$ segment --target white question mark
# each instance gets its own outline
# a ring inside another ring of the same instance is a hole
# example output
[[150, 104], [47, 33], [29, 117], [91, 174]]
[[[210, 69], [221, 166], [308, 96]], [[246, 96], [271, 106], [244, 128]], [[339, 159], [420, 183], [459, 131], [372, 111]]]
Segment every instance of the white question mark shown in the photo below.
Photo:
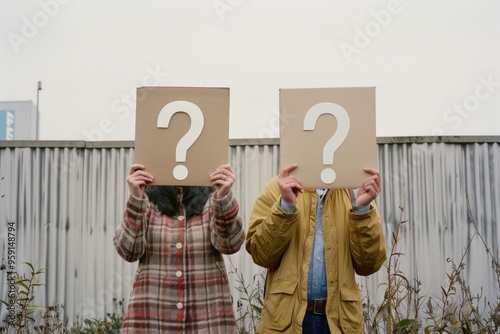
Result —
[[[188, 131], [179, 141], [176, 148], [176, 162], [185, 162], [187, 151], [200, 135], [204, 126], [204, 117], [200, 108], [194, 103], [187, 101], [173, 101], [164, 106], [160, 112], [157, 121], [157, 128], [168, 128], [171, 117], [176, 113], [183, 112], [189, 116], [191, 120], [191, 124]], [[183, 180], [187, 178], [188, 174], [188, 169], [183, 165], [177, 165], [173, 170], [173, 176], [178, 180]]]
[[[334, 157], [334, 153], [343, 142], [347, 136], [350, 129], [350, 120], [347, 112], [344, 108], [337, 104], [332, 102], [322, 102], [311, 107], [306, 114], [304, 120], [303, 129], [307, 131], [316, 129], [315, 128], [317, 120], [322, 114], [330, 114], [337, 118], [337, 129], [333, 136], [326, 143], [323, 150], [323, 165], [333, 165]], [[325, 168], [321, 173], [321, 180], [326, 184], [330, 184], [334, 182], [336, 178], [336, 174], [334, 170], [330, 168]]]

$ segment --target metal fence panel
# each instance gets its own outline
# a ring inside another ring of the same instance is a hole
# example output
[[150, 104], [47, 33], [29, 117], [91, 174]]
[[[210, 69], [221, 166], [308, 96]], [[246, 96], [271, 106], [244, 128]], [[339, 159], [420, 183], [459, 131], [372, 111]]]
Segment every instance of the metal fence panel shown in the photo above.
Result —
[[[78, 315], [81, 319], [91, 317], [103, 318], [107, 313], [115, 311], [116, 301], [127, 299], [137, 265], [124, 262], [116, 253], [112, 243], [112, 234], [121, 219], [128, 191], [125, 179], [133, 159], [133, 145], [94, 145], [86, 143], [34, 143], [0, 145], [0, 255], [5, 263], [8, 251], [8, 222], [16, 222], [15, 253], [18, 271], [23, 271], [22, 262], [26, 261], [47, 269], [42, 281], [45, 285], [36, 295], [36, 303], [45, 306], [62, 304], [65, 322], [73, 323]], [[494, 298], [499, 295], [499, 287], [487, 251], [498, 258], [500, 207], [500, 148], [497, 142], [393, 142], [379, 143], [379, 167], [383, 181], [383, 190], [377, 201], [383, 221], [388, 245], [398, 224], [402, 207], [405, 233], [400, 242], [400, 251], [405, 254], [400, 261], [402, 270], [408, 278], [418, 278], [422, 283], [422, 290], [430, 296], [439, 296], [441, 285], [446, 284], [446, 274], [451, 269], [448, 257], [458, 264], [470, 239], [470, 250], [466, 254], [465, 281], [470, 284], [472, 291]], [[229, 146], [229, 158], [237, 176], [234, 191], [240, 202], [241, 212], [247, 229], [249, 213], [254, 200], [265, 183], [279, 172], [279, 144], [274, 141], [253, 143], [249, 141]], [[227, 265], [236, 303], [242, 296], [238, 289], [238, 272], [249, 285], [264, 269], [255, 266], [243, 247], [240, 252], [227, 257]], [[360, 284], [374, 295], [382, 296], [388, 271], [384, 268], [367, 279], [359, 278]], [[5, 300], [8, 290], [5, 271], [0, 273], [0, 298]], [[472, 220], [468, 216], [468, 197], [473, 216], [483, 239], [478, 237]], [[5, 317], [6, 311], [2, 304], [0, 318]]]

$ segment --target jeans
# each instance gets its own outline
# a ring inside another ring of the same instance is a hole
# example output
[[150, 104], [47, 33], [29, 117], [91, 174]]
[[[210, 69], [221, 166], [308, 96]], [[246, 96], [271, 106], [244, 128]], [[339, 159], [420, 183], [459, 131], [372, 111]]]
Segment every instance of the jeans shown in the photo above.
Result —
[[306, 312], [303, 322], [302, 327], [303, 325], [303, 334], [331, 334], [328, 326], [327, 320], [325, 315], [319, 315], [312, 312]]

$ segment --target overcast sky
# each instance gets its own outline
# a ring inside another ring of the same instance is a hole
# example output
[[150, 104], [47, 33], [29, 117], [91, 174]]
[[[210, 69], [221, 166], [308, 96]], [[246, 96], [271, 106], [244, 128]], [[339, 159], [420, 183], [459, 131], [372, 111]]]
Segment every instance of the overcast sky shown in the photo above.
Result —
[[500, 135], [500, 2], [496, 0], [467, 1], [463, 0], [333, 1], [165, 0], [134, 1], [130, 0], [0, 0], [0, 101], [29, 100], [36, 102], [37, 82], [42, 81], [43, 89], [40, 93], [40, 138], [46, 140], [133, 140], [135, 132], [135, 90], [139, 85], [230, 87], [230, 138], [278, 137], [279, 88], [340, 87], [376, 86], [377, 110], [377, 136], [438, 135]]

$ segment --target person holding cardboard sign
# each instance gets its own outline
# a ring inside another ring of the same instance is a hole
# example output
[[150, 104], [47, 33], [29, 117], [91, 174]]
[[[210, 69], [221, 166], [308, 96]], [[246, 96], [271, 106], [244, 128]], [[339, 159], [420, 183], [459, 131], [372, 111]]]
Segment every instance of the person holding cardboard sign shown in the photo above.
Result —
[[153, 180], [153, 176], [144, 170], [144, 165], [132, 164], [127, 178], [130, 194], [127, 202], [123, 220], [116, 230], [113, 239], [116, 250], [123, 259], [129, 262], [140, 261], [135, 278], [121, 333], [236, 333], [237, 329], [228, 279], [222, 254], [232, 254], [239, 250], [245, 239], [238, 203], [231, 190], [235, 180], [235, 176], [230, 165], [222, 165], [208, 177], [213, 187], [147, 186]]
[[283, 169], [280, 176], [269, 181], [255, 201], [250, 217], [250, 225], [247, 233], [246, 248], [255, 263], [268, 269], [262, 316], [256, 333], [363, 333], [363, 318], [359, 288], [355, 279], [355, 274], [367, 276], [379, 270], [386, 258], [386, 244], [379, 216], [374, 201], [380, 192], [380, 176], [377, 170], [370, 168], [364, 169], [369, 175], [357, 192], [346, 189], [304, 189], [299, 179], [291, 173], [298, 165], [292, 165]]

